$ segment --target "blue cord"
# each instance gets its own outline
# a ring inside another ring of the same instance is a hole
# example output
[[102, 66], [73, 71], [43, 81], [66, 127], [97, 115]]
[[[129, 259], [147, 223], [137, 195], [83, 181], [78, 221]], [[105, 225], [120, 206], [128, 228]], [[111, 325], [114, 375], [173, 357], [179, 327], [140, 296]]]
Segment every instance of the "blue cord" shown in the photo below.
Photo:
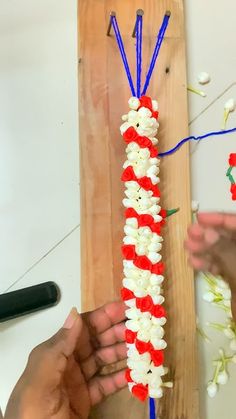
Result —
[[116, 17], [115, 16], [111, 16], [111, 21], [115, 34], [117, 42], [121, 55], [125, 69], [129, 83], [131, 90], [133, 96], [136, 96], [135, 90], [131, 74], [127, 58], [125, 51], [124, 46], [119, 28]]
[[199, 136], [190, 136], [181, 140], [181, 141], [176, 144], [176, 146], [169, 150], [165, 152], [159, 154], [159, 157], [161, 157], [175, 153], [183, 144], [192, 140], [196, 141], [200, 141], [207, 138], [215, 136], [220, 136], [225, 134], [229, 134], [235, 132], [236, 132], [236, 127], [231, 129], [226, 130], [216, 131], [210, 132], [206, 134]]
[[151, 61], [148, 72], [146, 78], [145, 84], [142, 93], [142, 95], [145, 95], [147, 91], [155, 66], [164, 37], [169, 21], [170, 15], [165, 14], [162, 24], [157, 37], [157, 40], [156, 44]]
[[152, 419], [156, 419], [155, 406], [155, 399], [151, 398], [149, 398], [149, 418]]
[[137, 76], [137, 97], [140, 98], [141, 94], [141, 86], [142, 66], [142, 40], [143, 20], [143, 16], [139, 15], [137, 16], [136, 25], [137, 30], [136, 35], [136, 56]]

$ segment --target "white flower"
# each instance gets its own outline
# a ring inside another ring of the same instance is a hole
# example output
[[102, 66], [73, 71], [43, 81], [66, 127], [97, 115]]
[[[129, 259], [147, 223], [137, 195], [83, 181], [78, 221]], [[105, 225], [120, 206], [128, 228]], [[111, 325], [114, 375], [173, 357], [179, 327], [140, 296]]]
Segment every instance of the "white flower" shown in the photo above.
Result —
[[142, 329], [138, 331], [137, 336], [138, 339], [144, 342], [149, 342], [150, 338], [150, 334], [149, 330], [144, 330]]
[[207, 390], [209, 397], [214, 398], [218, 390], [217, 384], [211, 381], [210, 381], [207, 386]]
[[128, 122], [124, 122], [121, 126], [120, 129], [122, 137], [123, 135], [127, 130], [129, 128], [133, 125], [132, 124]]
[[131, 308], [134, 307], [136, 307], [136, 301], [134, 297], [133, 299], [127, 300], [125, 302], [126, 305]]
[[132, 143], [129, 143], [126, 149], [126, 153], [130, 152], [131, 151], [139, 151], [140, 149], [139, 145], [135, 142], [130, 142]]
[[162, 284], [164, 280], [164, 276], [160, 275], [152, 274], [150, 277], [150, 284], [153, 285], [160, 285]]
[[161, 261], [162, 257], [159, 253], [153, 252], [149, 252], [148, 255], [148, 257], [153, 264], [159, 263]]
[[140, 103], [139, 99], [135, 97], [131, 97], [128, 102], [130, 109], [137, 110], [139, 108], [140, 104]]
[[140, 314], [141, 314], [140, 310], [134, 307], [132, 308], [131, 308], [125, 311], [126, 317], [129, 319], [134, 320], [138, 320], [140, 318]]
[[154, 347], [154, 349], [159, 350], [165, 349], [167, 346], [167, 342], [166, 344], [165, 340], [157, 338], [158, 337], [152, 337], [151, 340], [151, 342]]
[[137, 383], [142, 383], [144, 385], [148, 384], [148, 375], [147, 373], [134, 370], [131, 370], [131, 371], [130, 375], [134, 382]]
[[131, 236], [136, 238], [138, 234], [138, 230], [128, 225], [125, 225], [124, 230], [124, 231], [127, 236]]
[[134, 332], [138, 332], [138, 331], [140, 327], [139, 322], [136, 320], [127, 320], [126, 323], [127, 330], [128, 329]]
[[137, 229], [138, 227], [138, 222], [136, 218], [127, 218], [126, 221], [126, 225], [128, 225], [132, 227]]
[[228, 381], [229, 377], [226, 371], [225, 370], [223, 371], [218, 374], [217, 381], [218, 384], [225, 385]]
[[138, 111], [139, 116], [142, 118], [150, 119], [152, 117], [152, 113], [149, 109], [145, 107], [141, 107]]
[[163, 338], [165, 333], [164, 329], [160, 326], [153, 325], [150, 330], [150, 334], [151, 338], [157, 338], [161, 339]]

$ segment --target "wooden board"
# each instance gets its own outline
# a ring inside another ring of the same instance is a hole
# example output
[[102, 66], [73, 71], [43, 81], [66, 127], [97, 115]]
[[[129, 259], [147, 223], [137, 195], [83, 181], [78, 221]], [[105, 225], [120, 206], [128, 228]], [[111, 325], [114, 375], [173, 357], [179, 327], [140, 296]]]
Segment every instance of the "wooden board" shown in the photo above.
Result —
[[[81, 194], [82, 290], [82, 301], [83, 309], [91, 309], [118, 297], [122, 279], [122, 268], [120, 248], [123, 234], [123, 210], [121, 202], [123, 197], [123, 188], [120, 179], [124, 157], [124, 145], [119, 133], [121, 117], [128, 109], [127, 100], [131, 96], [114, 37], [107, 37], [106, 33], [110, 10], [116, 10], [131, 67], [132, 74], [135, 74], [135, 41], [131, 36], [134, 24], [136, 10], [141, 7], [145, 10], [144, 23], [144, 52], [143, 63], [144, 75], [150, 59], [158, 30], [165, 11], [169, 9], [172, 15], [154, 75], [148, 94], [159, 100], [160, 110], [160, 128], [159, 133], [160, 151], [166, 150], [188, 134], [184, 24], [183, 0], [79, 0], [78, 16], [79, 20], [79, 75]], [[184, 146], [177, 154], [164, 158], [161, 167], [162, 206], [166, 208], [181, 207], [181, 212], [169, 219], [165, 234], [165, 251], [164, 257], [167, 267], [165, 287], [166, 303], [169, 320], [167, 330], [168, 347], [166, 364], [170, 366], [174, 381], [174, 389], [166, 392], [158, 407], [159, 419], [198, 419], [198, 380], [195, 344], [196, 333], [194, 299], [193, 272], [188, 268], [183, 247], [183, 242], [190, 219], [189, 146]], [[105, 419], [139, 419], [148, 417], [147, 407], [132, 398], [127, 389], [109, 399], [93, 412], [93, 417]]]

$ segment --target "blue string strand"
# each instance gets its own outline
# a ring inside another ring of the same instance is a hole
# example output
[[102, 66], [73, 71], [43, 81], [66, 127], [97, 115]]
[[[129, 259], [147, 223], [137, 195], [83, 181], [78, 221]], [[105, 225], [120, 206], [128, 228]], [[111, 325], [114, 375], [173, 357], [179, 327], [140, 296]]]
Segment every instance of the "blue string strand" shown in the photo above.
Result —
[[155, 66], [159, 53], [164, 37], [169, 21], [170, 15], [165, 14], [162, 24], [157, 37], [157, 41], [156, 44], [151, 61], [148, 72], [146, 78], [145, 84], [142, 93], [142, 95], [145, 95], [147, 91]]
[[131, 74], [127, 58], [125, 51], [124, 46], [119, 28], [116, 17], [115, 16], [111, 16], [111, 21], [115, 34], [117, 42], [121, 55], [124, 66], [127, 76], [131, 90], [133, 96], [136, 96], [135, 90]]
[[215, 136], [220, 136], [225, 134], [229, 134], [235, 132], [236, 132], [236, 127], [231, 129], [226, 130], [216, 131], [210, 132], [200, 136], [190, 136], [183, 139], [176, 144], [176, 146], [169, 150], [165, 152], [159, 154], [158, 156], [161, 157], [175, 153], [183, 144], [192, 140], [196, 141], [200, 141], [207, 138]]
[[151, 398], [149, 398], [149, 418], [152, 419], [156, 419], [155, 406], [155, 399]]
[[141, 94], [141, 86], [142, 66], [142, 39], [143, 21], [143, 17], [140, 15], [137, 16], [136, 25], [136, 51], [136, 55], [137, 75], [137, 97], [140, 98]]

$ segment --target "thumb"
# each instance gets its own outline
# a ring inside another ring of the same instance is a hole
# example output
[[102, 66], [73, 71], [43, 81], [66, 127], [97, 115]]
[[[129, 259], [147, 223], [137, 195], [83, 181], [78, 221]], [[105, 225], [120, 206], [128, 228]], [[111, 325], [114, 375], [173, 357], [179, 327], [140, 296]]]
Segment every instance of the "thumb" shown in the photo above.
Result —
[[43, 343], [39, 345], [31, 352], [25, 373], [35, 381], [37, 376], [37, 381], [43, 384], [50, 383], [57, 381], [61, 379], [62, 375], [66, 369], [69, 358], [75, 350], [78, 339], [82, 331], [82, 319], [75, 308], [73, 308], [70, 313], [61, 329], [52, 337]]

